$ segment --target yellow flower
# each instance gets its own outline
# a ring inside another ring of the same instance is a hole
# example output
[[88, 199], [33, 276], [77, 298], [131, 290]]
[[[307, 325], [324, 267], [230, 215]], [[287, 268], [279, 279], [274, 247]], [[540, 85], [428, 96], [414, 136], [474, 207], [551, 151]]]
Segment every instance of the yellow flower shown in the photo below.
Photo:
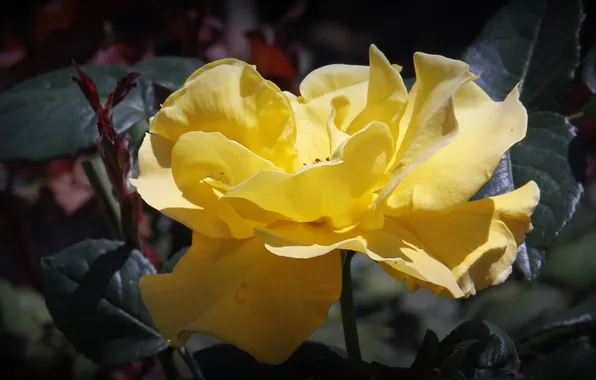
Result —
[[490, 178], [504, 152], [526, 135], [527, 117], [516, 87], [503, 102], [493, 102], [475, 83], [466, 63], [439, 56], [415, 53], [416, 83], [408, 94], [398, 66], [392, 65], [374, 45], [370, 47], [370, 66], [330, 65], [311, 72], [300, 85], [301, 97], [280, 91], [273, 83], [263, 79], [251, 65], [230, 58], [207, 64], [190, 76], [182, 88], [170, 96], [153, 119], [139, 153], [140, 177], [134, 182], [146, 203], [194, 230], [192, 246], [171, 274], [144, 276], [140, 283], [143, 299], [158, 329], [174, 346], [182, 343], [194, 332], [206, 332], [236, 345], [262, 362], [281, 363], [326, 320], [330, 305], [339, 299], [341, 285], [339, 248], [362, 252], [380, 264], [390, 276], [406, 281], [411, 290], [424, 286], [438, 293], [460, 298], [507, 279], [518, 248], [531, 228], [530, 217], [539, 199], [539, 189], [533, 181], [505, 195], [474, 201], [468, 200]]

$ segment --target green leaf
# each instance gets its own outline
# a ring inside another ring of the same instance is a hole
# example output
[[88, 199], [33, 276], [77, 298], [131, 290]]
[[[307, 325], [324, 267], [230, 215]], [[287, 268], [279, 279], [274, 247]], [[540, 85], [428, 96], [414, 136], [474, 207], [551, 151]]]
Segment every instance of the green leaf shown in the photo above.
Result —
[[451, 347], [447, 355], [440, 364], [439, 369], [442, 374], [448, 376], [454, 376], [464, 368], [470, 361], [470, 357], [473, 360], [478, 357], [482, 349], [482, 343], [481, 341], [474, 339], [461, 341]]
[[[530, 111], [557, 109], [559, 100], [564, 93], [579, 63], [578, 35], [584, 16], [580, 0], [563, 1], [551, 0], [512, 0], [489, 21], [479, 36], [465, 52], [463, 60], [470, 64], [472, 72], [481, 77], [476, 81], [494, 100], [502, 100], [519, 82], [522, 102]], [[573, 136], [572, 127], [564, 117], [554, 112], [530, 112], [527, 137], [505, 154], [492, 178], [474, 198], [482, 198], [507, 192], [523, 185], [530, 180], [537, 181], [542, 193], [540, 203], [532, 219], [535, 229], [530, 235], [526, 243], [520, 247], [514, 267], [528, 279], [535, 279], [544, 260], [544, 254], [573, 213], [581, 192], [581, 185], [574, 179], [567, 157], [568, 146]]]
[[305, 341], [287, 361], [279, 365], [269, 365], [258, 362], [248, 354], [232, 345], [219, 342], [194, 352], [193, 355], [205, 379], [256, 379], [263, 380], [284, 379], [295, 380], [318, 379], [370, 379], [366, 372], [367, 364], [352, 363], [331, 348], [320, 343]]
[[529, 278], [534, 278], [542, 262], [542, 254], [554, 244], [555, 239], [573, 215], [582, 193], [583, 187], [574, 177], [567, 159], [568, 153], [568, 146], [574, 135], [573, 128], [566, 118], [560, 115], [549, 112], [533, 112], [529, 116], [527, 137], [519, 143], [512, 147], [511, 152], [512, 178], [516, 188], [532, 180], [537, 183], [541, 191], [540, 201], [532, 217], [533, 231], [527, 236], [526, 243], [530, 264], [523, 267], [518, 264], [518, 268]]
[[408, 375], [402, 377], [414, 379], [522, 379], [519, 370], [521, 365], [516, 348], [511, 338], [496, 326], [482, 320], [469, 320], [458, 326], [438, 344], [436, 334], [428, 332]]
[[165, 263], [160, 271], [160, 273], [171, 273], [174, 269], [179, 260], [185, 255], [189, 248], [190, 247], [186, 247], [173, 254]]
[[479, 368], [496, 369], [505, 369], [513, 371], [516, 371], [520, 369], [521, 363], [518, 356], [516, 347], [512, 339], [507, 334], [494, 324], [484, 321], [485, 324], [489, 327], [491, 334], [486, 346], [485, 347], [479, 358], [478, 365]]
[[132, 67], [132, 70], [142, 73], [142, 79], [151, 81], [172, 91], [179, 89], [183, 85], [187, 78], [204, 64], [201, 60], [193, 58], [173, 57], [158, 57], [141, 61]]
[[596, 92], [596, 45], [590, 49], [583, 62], [582, 75], [583, 82], [592, 92]]
[[431, 330], [427, 330], [425, 334], [422, 342], [416, 354], [414, 361], [410, 367], [413, 372], [418, 374], [422, 374], [430, 368], [432, 368], [432, 365], [436, 360], [437, 353], [439, 345], [439, 339], [436, 333]]
[[584, 16], [581, 0], [562, 1], [558, 0], [512, 0], [493, 16], [474, 43], [465, 51], [464, 60], [471, 65], [471, 71], [480, 77], [476, 82], [494, 99], [503, 99], [516, 84], [520, 84], [522, 102], [530, 110], [557, 110], [561, 96], [564, 94], [579, 64], [579, 32]]
[[138, 251], [129, 249], [122, 242], [103, 240], [87, 240], [74, 245], [55, 255], [42, 259], [43, 290], [48, 308], [54, 319], [56, 325], [66, 336], [77, 350], [101, 365], [112, 366], [136, 361], [153, 355], [166, 348], [167, 344], [153, 326], [149, 315], [143, 304], [138, 287], [140, 277], [147, 274], [155, 274], [155, 267]]
[[548, 380], [577, 380], [592, 379], [596, 378], [596, 350], [592, 344], [586, 339], [573, 340], [575, 341], [566, 342], [556, 347], [554, 351], [545, 356], [540, 357], [535, 360], [525, 362], [523, 372], [527, 379]]
[[[450, 333], [439, 345], [439, 357], [447, 358], [452, 357], [452, 352], [461, 348], [461, 343], [466, 342], [477, 341], [482, 344], [476, 348], [476, 353], [472, 352], [473, 356], [468, 356], [465, 365], [469, 367], [487, 369], [505, 369], [515, 371], [519, 370], [520, 364], [515, 345], [509, 336], [496, 326], [488, 322], [480, 320], [470, 320], [463, 323]], [[466, 343], [467, 350], [471, 348]]]
[[[42, 161], [71, 156], [95, 145], [97, 136], [96, 118], [95, 113], [78, 87], [71, 78], [76, 73], [74, 68], [70, 67], [42, 75], [23, 82], [4, 92], [0, 98], [0, 162], [21, 161]], [[132, 90], [123, 101], [114, 108], [113, 115], [114, 124], [118, 132], [124, 132], [146, 116], [141, 91], [138, 87]], [[87, 66], [81, 67], [95, 82], [102, 101], [105, 101], [108, 94], [115, 89], [117, 81], [128, 72], [126, 67], [117, 65], [109, 66]]]
[[573, 128], [566, 118], [556, 113], [545, 111], [529, 113], [527, 137], [512, 147], [509, 153], [502, 160], [490, 181], [482, 188], [474, 198], [483, 198], [503, 193], [522, 186], [531, 180], [537, 183], [541, 191], [540, 201], [532, 217], [533, 231], [527, 236], [526, 243], [520, 247], [515, 266], [527, 279], [535, 279], [544, 261], [544, 252], [553, 245], [557, 236], [573, 215], [582, 193], [582, 185], [576, 181], [568, 161], [568, 146], [574, 136]]
[[575, 242], [589, 232], [596, 228], [596, 209], [591, 204], [590, 197], [589, 199], [590, 186], [586, 186], [584, 193], [577, 206], [576, 211], [570, 221], [566, 225], [559, 235], [554, 250], [558, 246], [562, 246], [568, 243]]
[[140, 86], [145, 107], [146, 114], [150, 117], [154, 115], [160, 108], [162, 104], [172, 92], [182, 87], [188, 77], [204, 64], [201, 60], [193, 58], [173, 57], [158, 57], [141, 61], [129, 70], [140, 72], [141, 76]]
[[564, 310], [560, 312], [543, 319], [540, 323], [536, 323], [534, 327], [529, 330], [521, 341], [520, 351], [525, 352], [546, 352], [558, 347], [563, 343], [594, 332], [596, 328], [596, 296], [590, 296], [576, 306], [568, 310]]

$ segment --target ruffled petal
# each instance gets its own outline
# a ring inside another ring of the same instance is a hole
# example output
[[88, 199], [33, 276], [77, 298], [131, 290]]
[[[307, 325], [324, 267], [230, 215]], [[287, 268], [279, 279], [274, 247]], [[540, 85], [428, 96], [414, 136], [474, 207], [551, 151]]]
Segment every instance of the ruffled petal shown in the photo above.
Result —
[[140, 287], [143, 300], [160, 332], [174, 345], [182, 345], [191, 332], [201, 332], [210, 334], [235, 345], [265, 363], [278, 364], [284, 361], [310, 336], [312, 332], [326, 321], [330, 306], [339, 299], [341, 288], [341, 268], [339, 254], [331, 254], [309, 260], [292, 259], [274, 255], [267, 251], [259, 238], [243, 240], [212, 240], [195, 234], [192, 245], [171, 274], [148, 275], [141, 278]]
[[253, 235], [255, 227], [259, 225], [241, 218], [231, 206], [225, 204], [214, 206], [219, 197], [209, 184], [197, 181], [197, 185], [191, 194], [183, 194], [176, 184], [172, 171], [171, 159], [173, 143], [169, 140], [156, 135], [147, 134], [139, 150], [138, 157], [140, 176], [131, 181], [145, 202], [169, 217], [185, 225], [191, 229], [212, 237], [227, 238], [245, 238]]
[[385, 214], [388, 207], [392, 207], [396, 197], [405, 197], [409, 194], [395, 194], [401, 184], [415, 169], [435, 155], [454, 140], [459, 131], [457, 118], [455, 114], [454, 97], [457, 90], [465, 83], [474, 78], [465, 63], [438, 56], [416, 53], [414, 58], [417, 77], [417, 81], [412, 90], [405, 110], [399, 123], [398, 136], [398, 147], [395, 152], [389, 167], [391, 173], [362, 222], [362, 228], [371, 229], [380, 228], [385, 219]]
[[408, 99], [408, 92], [398, 69], [393, 65], [389, 61], [375, 45], [371, 45], [369, 50], [370, 70], [368, 86], [366, 93], [366, 105], [353, 120], [348, 120], [349, 124], [345, 128], [347, 134], [353, 134], [360, 130], [373, 121], [383, 122], [389, 126], [393, 135], [397, 137], [398, 131], [398, 125], [406, 103]]
[[292, 107], [297, 128], [296, 145], [297, 154], [302, 165], [312, 164], [318, 160], [324, 160], [332, 154], [330, 150], [330, 141], [327, 126], [331, 111], [330, 98], [327, 103], [321, 102], [315, 104], [303, 103], [301, 99], [291, 94], [286, 95]]
[[368, 127], [354, 135], [340, 146], [329, 162], [324, 161], [316, 165], [308, 166], [294, 174], [289, 174], [278, 171], [262, 171], [228, 192], [224, 196], [240, 214], [249, 218], [260, 209], [280, 215], [285, 219], [297, 222], [310, 222], [322, 219], [328, 220], [338, 229], [354, 224], [356, 220], [372, 201], [373, 194], [385, 174], [386, 168], [394, 149], [392, 137], [387, 126], [380, 123], [371, 123]]
[[301, 97], [307, 102], [311, 101], [317, 98], [324, 97], [333, 97], [345, 94], [346, 89], [348, 89], [352, 86], [368, 81], [369, 77], [369, 67], [365, 66], [338, 64], [332, 64], [316, 69], [311, 72], [304, 78], [300, 84], [299, 89]]
[[407, 90], [399, 73], [400, 67], [391, 64], [376, 46], [372, 45], [369, 51], [370, 66], [331, 65], [315, 70], [304, 79], [300, 86], [301, 98], [287, 93], [295, 113], [297, 129], [297, 148], [303, 163], [311, 163], [315, 160], [330, 156], [333, 152], [333, 142], [326, 136], [328, 120], [333, 117], [336, 128], [350, 136], [362, 129], [372, 122], [382, 122], [388, 125], [393, 133], [396, 128], [402, 109], [407, 99]]
[[[411, 147], [412, 143], [427, 129], [440, 129], [444, 124], [444, 120], [450, 118], [454, 107], [454, 95], [465, 83], [469, 82], [476, 77], [469, 71], [469, 66], [463, 62], [446, 58], [441, 56], [416, 52], [414, 56], [414, 63], [416, 74], [416, 81], [409, 95], [407, 108], [400, 122], [399, 129], [397, 159], [401, 159]], [[451, 129], [448, 124], [445, 129]]]
[[186, 133], [180, 137], [174, 146], [172, 153], [172, 169], [175, 181], [184, 194], [191, 194], [201, 180], [208, 178], [221, 187], [228, 189], [238, 185], [260, 171], [265, 170], [280, 170], [270, 162], [252, 152], [237, 142], [228, 139], [220, 133], [216, 132], [209, 133], [200, 131]]
[[260, 227], [256, 229], [256, 233], [265, 243], [266, 248], [271, 252], [279, 256], [296, 258], [301, 259], [308, 259], [321, 256], [337, 249], [346, 249], [363, 252], [366, 248], [366, 242], [357, 231], [339, 232], [324, 224], [319, 225], [306, 223], [288, 223], [266, 227]]
[[459, 124], [459, 133], [453, 142], [416, 168], [401, 181], [387, 200], [387, 214], [395, 216], [417, 210], [429, 210], [445, 208], [466, 201], [473, 195], [490, 179], [502, 156], [513, 144], [521, 140], [526, 135], [527, 121], [526, 110], [519, 100], [519, 93], [516, 87], [503, 102], [493, 102], [476, 84], [468, 83], [459, 90], [454, 99], [455, 115]]
[[418, 212], [398, 219], [386, 218], [380, 231], [363, 231], [356, 229], [338, 231], [325, 224], [284, 223], [274, 226], [257, 228], [256, 233], [263, 239], [268, 250], [277, 255], [300, 258], [317, 257], [337, 249], [346, 249], [363, 252], [380, 263], [389, 274], [398, 279], [406, 281], [411, 290], [421, 287], [429, 288], [437, 294], [449, 294], [454, 297], [474, 294], [476, 290], [499, 284], [509, 276], [517, 251], [517, 246], [523, 242], [526, 233], [532, 230], [530, 218], [539, 200], [539, 189], [533, 181], [512, 192], [498, 196], [461, 204], [447, 210]]
[[296, 130], [291, 107], [285, 96], [273, 83], [262, 78], [253, 66], [237, 60], [227, 59], [205, 65], [190, 77], [182, 88], [170, 96], [151, 122], [151, 131], [169, 139], [175, 141], [183, 134], [191, 131], [220, 132], [228, 138], [237, 142], [286, 171], [292, 172], [301, 167], [295, 151]]
[[421, 284], [439, 293], [446, 291], [454, 297], [460, 297], [464, 295], [450, 269], [431, 255], [417, 238], [393, 221], [387, 219], [382, 230], [364, 232], [356, 230], [344, 232], [335, 231], [324, 225], [313, 225], [296, 223], [266, 228], [257, 228], [257, 234], [265, 241], [267, 250], [280, 256], [307, 259], [322, 256], [338, 249], [346, 249], [364, 253], [382, 265], [388, 273], [398, 279]]
[[411, 290], [415, 288], [414, 284], [428, 288], [438, 295], [446, 294], [456, 298], [465, 296], [450, 268], [435, 257], [425, 244], [416, 236], [391, 219], [386, 219], [383, 230], [373, 231], [363, 234], [367, 241], [367, 255], [374, 260], [378, 261], [388, 274], [399, 280], [405, 280]]
[[539, 190], [535, 182], [529, 182], [524, 187], [500, 196], [460, 204], [445, 210], [427, 211], [418, 212], [396, 219], [397, 223], [419, 239], [433, 257], [448, 267], [458, 281], [462, 289], [467, 295], [474, 294], [478, 290], [501, 283], [511, 274], [511, 266], [516, 257], [517, 247], [524, 239], [525, 234], [531, 230], [530, 217], [539, 200]]

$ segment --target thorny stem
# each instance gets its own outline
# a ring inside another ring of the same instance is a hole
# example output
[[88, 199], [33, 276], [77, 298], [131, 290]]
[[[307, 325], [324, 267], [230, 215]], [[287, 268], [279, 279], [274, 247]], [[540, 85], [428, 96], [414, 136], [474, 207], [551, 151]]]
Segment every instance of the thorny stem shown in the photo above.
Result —
[[342, 290], [340, 298], [340, 302], [343, 328], [348, 359], [357, 362], [362, 360], [359, 343], [353, 295], [351, 272], [351, 261], [356, 252], [348, 250], [341, 250], [342, 272]]

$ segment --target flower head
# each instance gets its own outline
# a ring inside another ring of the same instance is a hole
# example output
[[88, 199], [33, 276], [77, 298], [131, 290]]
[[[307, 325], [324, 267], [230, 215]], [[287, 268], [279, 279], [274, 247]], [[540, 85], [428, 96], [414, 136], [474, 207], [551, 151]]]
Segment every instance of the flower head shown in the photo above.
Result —
[[389, 275], [406, 282], [411, 289], [426, 287], [437, 293], [459, 298], [507, 279], [519, 245], [531, 228], [530, 217], [539, 199], [539, 190], [534, 181], [504, 195], [473, 201], [468, 201], [490, 178], [505, 151], [526, 135], [527, 117], [516, 87], [503, 102], [494, 102], [475, 83], [466, 63], [434, 55], [415, 53], [416, 83], [408, 93], [397, 66], [391, 64], [375, 46], [370, 47], [370, 66], [330, 65], [313, 71], [300, 84], [300, 97], [280, 91], [274, 84], [262, 78], [252, 66], [230, 58], [207, 64], [190, 76], [182, 88], [171, 95], [154, 118], [139, 153], [140, 176], [134, 183], [147, 203], [194, 230], [192, 246], [170, 274], [144, 276], [140, 283], [143, 299], [161, 333], [174, 344], [182, 343], [194, 331], [206, 332], [232, 343], [264, 362], [281, 363], [326, 320], [330, 305], [340, 297], [341, 283], [339, 248], [362, 252], [380, 264]]

